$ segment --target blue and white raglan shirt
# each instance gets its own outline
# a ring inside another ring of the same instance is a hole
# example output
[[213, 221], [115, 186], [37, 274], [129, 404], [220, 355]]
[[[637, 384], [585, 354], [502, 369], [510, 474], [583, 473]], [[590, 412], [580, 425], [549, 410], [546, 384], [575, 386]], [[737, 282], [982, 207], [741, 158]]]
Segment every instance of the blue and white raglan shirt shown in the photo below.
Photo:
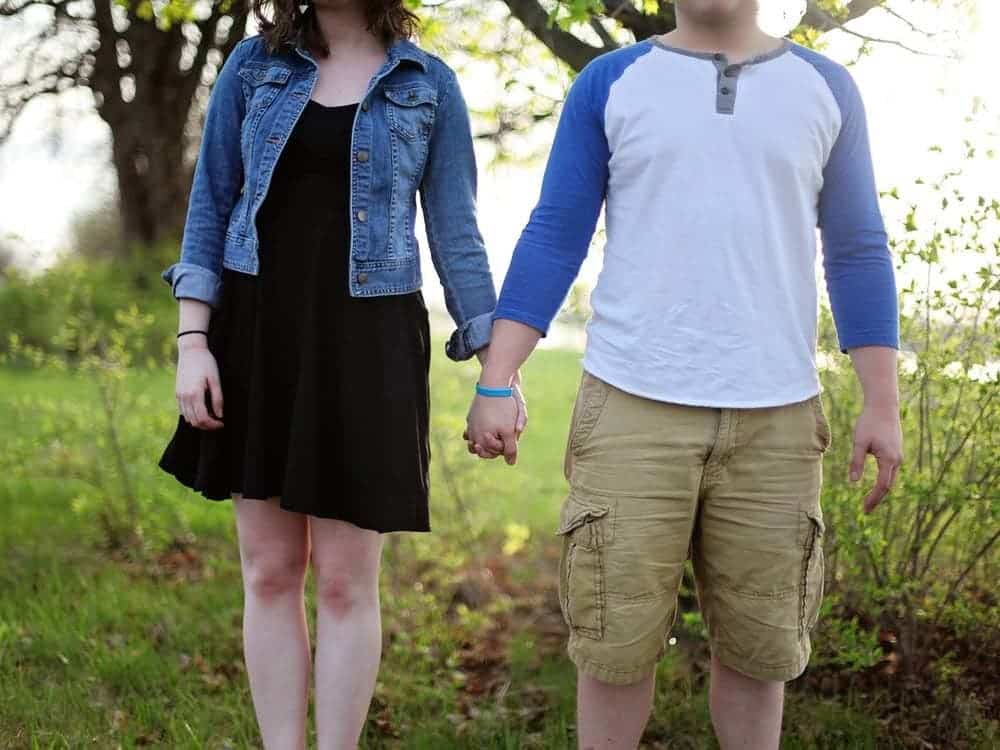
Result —
[[568, 93], [546, 169], [540, 198], [516, 247], [494, 317], [525, 323], [545, 333], [569, 290], [590, 245], [602, 204], [606, 203], [607, 241], [603, 266], [591, 299], [593, 311], [583, 365], [590, 373], [627, 392], [656, 400], [693, 405], [736, 408], [775, 406], [804, 400], [819, 392], [815, 353], [817, 332], [816, 227], [821, 229], [826, 281], [842, 350], [871, 345], [898, 347], [898, 315], [894, 275], [874, 179], [865, 115], [858, 90], [847, 69], [819, 54], [786, 41], [779, 49], [739, 65], [730, 65], [724, 55], [685, 51], [650, 40], [597, 57], [580, 73]]

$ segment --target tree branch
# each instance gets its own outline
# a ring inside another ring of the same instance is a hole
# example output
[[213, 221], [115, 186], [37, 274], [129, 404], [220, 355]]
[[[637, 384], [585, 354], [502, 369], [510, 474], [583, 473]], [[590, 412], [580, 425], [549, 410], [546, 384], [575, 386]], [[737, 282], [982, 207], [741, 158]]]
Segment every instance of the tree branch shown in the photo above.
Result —
[[842, 28], [845, 23], [860, 17], [874, 9], [882, 6], [885, 0], [854, 0], [846, 7], [846, 16], [842, 19], [836, 19], [822, 7], [817, 0], [808, 0], [806, 11], [800, 23], [824, 31], [828, 31], [838, 28]]
[[938, 32], [932, 32], [918, 27], [911, 21], [887, 5], [881, 5], [881, 10], [905, 24], [912, 31], [929, 38], [938, 35]]
[[1000, 529], [998, 529], [982, 546], [973, 556], [969, 564], [955, 580], [949, 590], [941, 605], [942, 611], [955, 597], [965, 580], [979, 562], [1000, 539]]
[[810, 0], [801, 24], [813, 27], [822, 31], [839, 30], [869, 43], [894, 46], [916, 55], [934, 57], [946, 57], [946, 56], [914, 48], [898, 40], [888, 39], [864, 34], [847, 27], [847, 23], [877, 8], [890, 12], [895, 17], [905, 22], [915, 31], [916, 27], [899, 14], [886, 8], [883, 0], [854, 0], [847, 8], [847, 13], [845, 19], [839, 20], [817, 4], [814, 0]]
[[842, 24], [836, 24], [833, 28], [837, 29], [866, 42], [894, 46], [916, 55], [932, 57], [946, 57], [948, 56], [917, 49], [897, 40], [883, 38], [870, 36], [853, 30]]
[[625, 28], [632, 32], [638, 41], [658, 34], [665, 33], [674, 28], [676, 24], [674, 6], [663, 2], [655, 15], [647, 15], [636, 9], [634, 3], [630, 0], [603, 0], [607, 16], [621, 24]]
[[55, 7], [60, 4], [51, 0], [24, 0], [18, 4], [13, 0], [4, 0], [0, 5], [0, 17], [9, 17], [16, 16], [30, 7], [34, 6]]
[[[517, 19], [556, 56], [578, 71], [593, 58], [618, 46], [602, 29], [592, 25], [603, 41], [603, 47], [592, 46], [571, 33], [552, 24], [550, 15], [538, 0], [503, 0], [513, 16]], [[846, 27], [847, 23], [877, 8], [884, 8], [885, 0], [854, 0], [846, 7], [842, 17], [836, 17], [825, 9], [819, 0], [809, 0], [800, 25], [810, 27], [823, 32], [839, 29], [866, 42], [896, 46], [914, 54], [936, 56], [932, 53], [913, 48], [897, 40], [868, 36]], [[603, 0], [604, 17], [618, 23], [638, 40], [673, 30], [676, 26], [674, 4], [661, 2], [656, 13], [642, 13], [632, 0]], [[890, 10], [893, 16], [907, 23], [913, 31], [917, 28], [897, 13]]]
[[599, 18], [595, 17], [590, 20], [590, 25], [606, 47], [613, 48], [618, 46], [617, 44]]
[[558, 58], [562, 60], [575, 70], [579, 71], [593, 58], [615, 47], [594, 47], [552, 23], [549, 14], [537, 0], [504, 0], [511, 13], [515, 17]]

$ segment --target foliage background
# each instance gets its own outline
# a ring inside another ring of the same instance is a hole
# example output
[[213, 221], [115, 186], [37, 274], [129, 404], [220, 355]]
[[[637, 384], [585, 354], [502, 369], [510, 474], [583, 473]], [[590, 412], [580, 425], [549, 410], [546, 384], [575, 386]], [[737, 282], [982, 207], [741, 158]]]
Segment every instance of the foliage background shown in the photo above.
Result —
[[[171, 394], [176, 308], [157, 275], [177, 254], [174, 236], [139, 241], [106, 209], [79, 221], [72, 250], [43, 273], [28, 272], [0, 246], [0, 640], [0, 747], [254, 747], [258, 743], [240, 655], [240, 581], [231, 512], [187, 492], [155, 467], [176, 420]], [[827, 311], [820, 328], [820, 372], [835, 442], [826, 459], [827, 593], [810, 671], [791, 686], [785, 731], [787, 748], [991, 748], [1000, 746], [1000, 696], [994, 674], [1000, 655], [1000, 614], [994, 585], [1000, 573], [1000, 388], [1000, 208], [995, 195], [970, 190], [963, 174], [994, 159], [995, 138], [969, 142], [950, 168], [886, 192], [883, 202], [899, 270], [904, 346], [900, 371], [907, 461], [898, 486], [884, 508], [871, 517], [860, 513], [862, 489], [845, 481], [853, 424], [862, 401], [847, 359], [839, 353]], [[568, 748], [574, 746], [573, 673], [562, 652], [565, 635], [554, 596], [557, 543], [552, 531], [565, 488], [559, 468], [580, 366], [577, 351], [542, 350], [524, 370], [532, 417], [517, 469], [475, 462], [459, 440], [475, 372], [445, 361], [439, 340], [432, 371], [434, 535], [390, 537], [383, 576], [384, 663], [364, 747]], [[509, 95], [478, 115], [481, 136], [500, 160], [531, 155], [531, 127], [557, 113], [564, 79], [525, 74], [573, 39], [592, 46], [626, 42], [635, 32], [608, 17], [608, 2], [549, 3], [541, 28], [510, 20], [516, 2], [454, 3], [424, 8], [427, 42], [456, 61], [491, 65]], [[657, 709], [644, 741], [647, 748], [715, 747], [707, 714], [707, 649], [691, 583], [687, 578], [673, 645], [659, 670]], [[571, 329], [587, 318], [587, 288], [575, 288], [560, 320]], [[668, 4], [640, 3], [631, 22], [663, 22]], [[842, 23], [844, 6], [826, 2], [813, 5]], [[796, 30], [810, 44], [823, 44], [816, 25]]]

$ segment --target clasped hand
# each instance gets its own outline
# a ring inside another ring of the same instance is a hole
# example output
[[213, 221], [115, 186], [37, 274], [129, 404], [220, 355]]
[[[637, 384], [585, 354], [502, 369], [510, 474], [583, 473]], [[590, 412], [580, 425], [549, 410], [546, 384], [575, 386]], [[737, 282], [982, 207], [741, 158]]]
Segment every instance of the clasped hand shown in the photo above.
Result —
[[516, 463], [518, 450], [518, 441], [527, 425], [527, 414], [526, 403], [520, 385], [520, 375], [516, 373], [511, 382], [513, 397], [490, 397], [477, 395], [474, 399], [467, 417], [467, 427], [463, 435], [468, 444], [469, 452], [485, 459], [493, 459], [503, 455], [507, 464], [512, 465]]

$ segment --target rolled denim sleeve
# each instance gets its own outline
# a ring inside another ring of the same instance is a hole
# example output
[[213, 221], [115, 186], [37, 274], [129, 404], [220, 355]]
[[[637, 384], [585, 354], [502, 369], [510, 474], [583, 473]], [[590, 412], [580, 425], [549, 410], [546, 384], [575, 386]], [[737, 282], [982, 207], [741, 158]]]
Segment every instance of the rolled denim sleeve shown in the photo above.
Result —
[[245, 54], [247, 44], [245, 40], [235, 47], [223, 65], [210, 94], [183, 234], [180, 259], [161, 273], [161, 278], [170, 285], [175, 298], [193, 298], [217, 307], [220, 299], [221, 274], [226, 230], [231, 212], [239, 196], [243, 180], [243, 167], [240, 143], [240, 133], [245, 110], [245, 101], [238, 73], [240, 61]]
[[420, 190], [421, 202], [431, 258], [444, 289], [446, 306], [457, 327], [446, 345], [447, 356], [454, 361], [467, 360], [489, 343], [492, 313], [496, 305], [496, 293], [483, 240], [478, 227], [476, 213], [477, 169], [467, 108], [455, 75], [447, 68], [444, 82], [440, 88], [436, 115]]

